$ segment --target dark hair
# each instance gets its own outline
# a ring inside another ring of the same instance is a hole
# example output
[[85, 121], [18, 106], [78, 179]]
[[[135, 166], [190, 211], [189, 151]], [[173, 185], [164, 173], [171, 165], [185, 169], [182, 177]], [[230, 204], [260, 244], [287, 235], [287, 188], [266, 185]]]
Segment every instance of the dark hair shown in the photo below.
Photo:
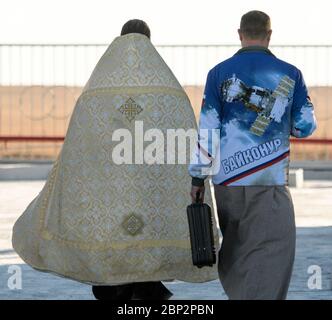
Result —
[[247, 13], [242, 16], [240, 24], [240, 30], [244, 35], [246, 37], [250, 39], [264, 39], [267, 35], [271, 28], [271, 26], [270, 17], [265, 13], [261, 11], [254, 10]]
[[134, 20], [130, 20], [123, 25], [121, 32], [121, 36], [124, 35], [131, 33], [138, 33], [142, 34], [146, 36], [150, 39], [151, 35], [150, 29], [147, 24], [147, 23], [142, 20], [136, 19], [132, 19]]

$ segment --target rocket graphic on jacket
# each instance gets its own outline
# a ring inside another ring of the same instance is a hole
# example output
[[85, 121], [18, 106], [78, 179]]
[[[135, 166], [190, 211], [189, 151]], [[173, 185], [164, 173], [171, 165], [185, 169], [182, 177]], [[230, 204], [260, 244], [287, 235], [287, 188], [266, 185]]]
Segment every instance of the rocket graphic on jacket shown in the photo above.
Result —
[[189, 167], [189, 173], [194, 179], [196, 184], [203, 184], [205, 179], [208, 175], [206, 169], [212, 166], [213, 160], [218, 162], [217, 170], [212, 173], [212, 180], [214, 184], [238, 186], [257, 185], [288, 185], [289, 157], [289, 137], [304, 138], [312, 134], [316, 128], [316, 121], [312, 104], [301, 71], [294, 66], [275, 57], [269, 49], [261, 47], [248, 47], [240, 50], [229, 59], [219, 64], [209, 71], [205, 88], [199, 123], [199, 132], [210, 131], [218, 132], [218, 142], [214, 141], [209, 134], [199, 134], [197, 146], [194, 156]]

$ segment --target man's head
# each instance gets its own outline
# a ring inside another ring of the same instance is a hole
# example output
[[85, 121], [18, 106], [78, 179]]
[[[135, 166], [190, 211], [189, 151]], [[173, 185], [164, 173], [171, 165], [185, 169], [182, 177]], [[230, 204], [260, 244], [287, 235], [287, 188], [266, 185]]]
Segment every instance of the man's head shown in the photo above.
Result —
[[124, 35], [131, 33], [138, 33], [142, 34], [146, 36], [150, 39], [151, 35], [151, 33], [147, 23], [142, 20], [136, 19], [132, 19], [134, 20], [130, 20], [123, 25], [121, 32], [121, 36]]
[[260, 46], [268, 47], [270, 40], [271, 34], [272, 34], [270, 17], [265, 13], [261, 11], [254, 10], [247, 13], [242, 16], [240, 24], [240, 28], [238, 31], [242, 47], [257, 45]]

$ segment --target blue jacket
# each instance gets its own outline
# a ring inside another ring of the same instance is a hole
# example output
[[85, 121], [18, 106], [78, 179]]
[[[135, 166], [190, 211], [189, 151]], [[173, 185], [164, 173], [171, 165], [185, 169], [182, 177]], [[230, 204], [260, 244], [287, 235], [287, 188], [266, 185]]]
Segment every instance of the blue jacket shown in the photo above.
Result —
[[248, 47], [240, 50], [232, 57], [211, 69], [208, 74], [200, 116], [198, 142], [194, 156], [189, 167], [189, 173], [193, 178], [193, 185], [202, 185], [203, 181], [208, 175], [212, 175], [213, 184], [238, 186], [257, 185], [288, 185], [288, 180], [290, 135], [299, 138], [303, 138], [312, 134], [316, 127], [314, 112], [302, 74], [296, 67], [275, 57], [269, 49], [261, 47]]

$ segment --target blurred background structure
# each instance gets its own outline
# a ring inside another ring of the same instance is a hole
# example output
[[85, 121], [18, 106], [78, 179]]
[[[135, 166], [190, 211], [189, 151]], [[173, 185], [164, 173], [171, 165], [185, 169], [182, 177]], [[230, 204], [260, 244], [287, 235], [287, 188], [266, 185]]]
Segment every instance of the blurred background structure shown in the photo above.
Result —
[[139, 1], [129, 0], [117, 2], [105, 0], [83, 0], [79, 2], [63, 0], [54, 1], [50, 0], [3, 0], [1, 4], [2, 16], [0, 20], [0, 122], [0, 162], [54, 160], [60, 150], [75, 103], [94, 66], [112, 40], [119, 35], [122, 26], [128, 19], [137, 18], [145, 20], [151, 28], [152, 41], [187, 92], [197, 117], [200, 108], [203, 88], [208, 70], [218, 63], [234, 54], [239, 47], [237, 32], [241, 17], [245, 12], [255, 9], [264, 11], [271, 16], [273, 33], [270, 46], [276, 56], [295, 65], [302, 71], [315, 107], [319, 127], [311, 138], [292, 140], [291, 159], [297, 162], [315, 160], [315, 166], [327, 165], [332, 158], [332, 110], [328, 107], [332, 102], [332, 43], [330, 14], [332, 7], [331, 1], [290, 0], [271, 1], [261, 0], [220, 2], [220, 0], [170, 0], [166, 2], [143, 0]]
[[[75, 103], [91, 73], [96, 63], [107, 48], [108, 44], [4, 44], [0, 46], [0, 158], [8, 160], [31, 159], [54, 159], [60, 150]], [[332, 160], [332, 92], [332, 45], [274, 45], [270, 48], [278, 57], [296, 65], [303, 73], [310, 91], [310, 96], [314, 104], [318, 121], [318, 129], [310, 139], [293, 139], [291, 147], [292, 160]], [[236, 45], [157, 45], [157, 49], [173, 71], [188, 94], [197, 117], [199, 113], [206, 76], [209, 69], [221, 61], [229, 57], [240, 48]]]

